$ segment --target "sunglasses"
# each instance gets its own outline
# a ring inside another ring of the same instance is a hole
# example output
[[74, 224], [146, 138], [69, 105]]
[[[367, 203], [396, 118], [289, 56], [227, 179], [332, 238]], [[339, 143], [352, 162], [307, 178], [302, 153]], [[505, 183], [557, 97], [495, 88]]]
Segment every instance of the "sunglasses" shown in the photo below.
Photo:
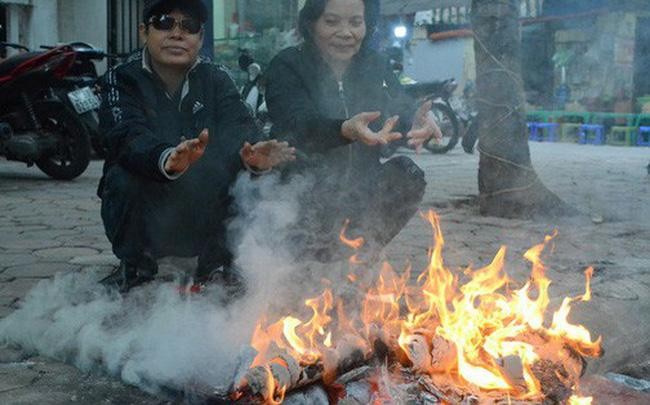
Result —
[[180, 27], [181, 31], [191, 34], [198, 34], [203, 28], [203, 24], [199, 20], [192, 18], [181, 19], [179, 20], [169, 15], [163, 15], [159, 16], [154, 16], [150, 18], [148, 23], [153, 26], [156, 30], [165, 31], [173, 31], [177, 25]]

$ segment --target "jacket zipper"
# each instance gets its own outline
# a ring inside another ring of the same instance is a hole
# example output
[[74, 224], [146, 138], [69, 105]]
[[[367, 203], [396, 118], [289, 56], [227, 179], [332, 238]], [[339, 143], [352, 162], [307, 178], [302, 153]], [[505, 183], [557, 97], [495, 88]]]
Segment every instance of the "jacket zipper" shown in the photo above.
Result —
[[[345, 93], [344, 88], [343, 81], [338, 81], [338, 89], [339, 97], [343, 106], [346, 120], [350, 118], [349, 110]], [[348, 147], [348, 168], [346, 176], [349, 183], [351, 173], [352, 161], [353, 156], [352, 149], [352, 143]]]
[[344, 82], [340, 81], [338, 83], [338, 87], [339, 97], [341, 101], [344, 108], [345, 114], [345, 118], [348, 119], [350, 118], [349, 111], [345, 94], [343, 83]]

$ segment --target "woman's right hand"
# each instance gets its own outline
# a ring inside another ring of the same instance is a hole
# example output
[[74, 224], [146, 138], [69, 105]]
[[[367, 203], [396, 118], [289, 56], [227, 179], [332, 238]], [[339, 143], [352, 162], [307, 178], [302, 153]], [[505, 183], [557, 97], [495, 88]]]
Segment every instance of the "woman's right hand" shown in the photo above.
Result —
[[381, 116], [381, 112], [368, 112], [358, 114], [347, 120], [343, 124], [341, 130], [342, 136], [351, 141], [359, 141], [369, 146], [384, 145], [402, 138], [402, 134], [398, 132], [393, 132], [393, 130], [399, 120], [399, 116], [394, 116], [386, 120], [382, 129], [378, 132], [374, 132], [369, 128], [369, 124], [377, 119]]

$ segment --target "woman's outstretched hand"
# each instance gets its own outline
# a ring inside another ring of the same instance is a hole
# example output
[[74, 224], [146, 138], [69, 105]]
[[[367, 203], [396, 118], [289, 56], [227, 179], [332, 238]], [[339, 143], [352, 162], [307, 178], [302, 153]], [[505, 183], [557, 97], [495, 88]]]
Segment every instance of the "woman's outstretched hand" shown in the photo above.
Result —
[[407, 136], [409, 145], [415, 148], [418, 153], [420, 152], [425, 142], [426, 142], [433, 137], [438, 141], [442, 141], [442, 134], [437, 124], [431, 111], [432, 101], [427, 101], [418, 109], [415, 115], [412, 127]]
[[204, 129], [196, 139], [184, 140], [174, 149], [167, 159], [164, 165], [165, 171], [170, 174], [176, 174], [185, 172], [188, 168], [202, 157], [209, 141], [209, 133], [207, 129]]
[[367, 112], [358, 114], [349, 119], [343, 123], [341, 131], [343, 136], [351, 141], [358, 141], [370, 146], [380, 145], [384, 145], [402, 138], [402, 134], [392, 131], [399, 120], [399, 116], [394, 116], [386, 120], [382, 129], [378, 132], [374, 132], [369, 128], [369, 124], [377, 119], [381, 116], [381, 112]]
[[280, 164], [295, 160], [295, 147], [289, 147], [288, 142], [279, 142], [276, 140], [260, 142], [253, 145], [246, 142], [240, 152], [242, 159], [246, 165], [254, 169], [263, 170], [268, 170]]

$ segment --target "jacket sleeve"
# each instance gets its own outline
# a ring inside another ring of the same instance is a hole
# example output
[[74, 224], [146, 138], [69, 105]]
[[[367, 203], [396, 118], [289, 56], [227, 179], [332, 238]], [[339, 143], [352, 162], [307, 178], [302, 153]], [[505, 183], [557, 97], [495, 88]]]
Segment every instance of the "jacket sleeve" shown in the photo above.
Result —
[[116, 70], [110, 70], [103, 82], [102, 91], [102, 105], [100, 111], [100, 127], [109, 150], [109, 158], [133, 173], [157, 181], [170, 181], [161, 173], [159, 165], [161, 154], [168, 148], [176, 146], [162, 141], [156, 137], [151, 128], [144, 109], [145, 101], [144, 96], [138, 93], [136, 84], [127, 77]]
[[286, 61], [276, 57], [269, 67], [267, 74], [267, 82], [266, 97], [270, 118], [273, 123], [275, 132], [279, 131], [278, 136], [288, 141], [294, 146], [306, 152], [324, 152], [330, 149], [350, 144], [341, 134], [341, 127], [344, 120], [326, 118], [320, 114], [305, 85], [293, 67]]

